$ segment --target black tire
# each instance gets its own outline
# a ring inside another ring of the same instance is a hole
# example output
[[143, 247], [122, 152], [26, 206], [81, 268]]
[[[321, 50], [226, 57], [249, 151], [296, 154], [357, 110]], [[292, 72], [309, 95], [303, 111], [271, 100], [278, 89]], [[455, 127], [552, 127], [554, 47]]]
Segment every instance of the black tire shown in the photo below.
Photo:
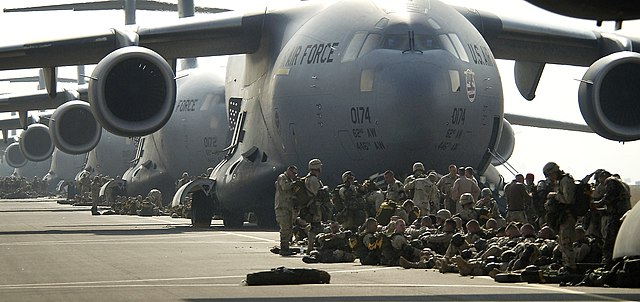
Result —
[[223, 221], [225, 228], [242, 228], [244, 223], [244, 213], [236, 210], [237, 211], [228, 211], [224, 214], [223, 219]]
[[191, 220], [192, 227], [201, 228], [210, 228], [213, 215], [213, 200], [205, 195], [203, 191], [192, 192]]

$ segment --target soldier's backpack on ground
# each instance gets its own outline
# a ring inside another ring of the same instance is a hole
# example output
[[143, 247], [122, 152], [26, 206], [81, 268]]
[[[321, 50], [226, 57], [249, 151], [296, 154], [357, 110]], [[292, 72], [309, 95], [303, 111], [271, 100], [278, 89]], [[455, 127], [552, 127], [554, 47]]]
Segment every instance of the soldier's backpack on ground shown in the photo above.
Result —
[[248, 285], [283, 285], [306, 284], [330, 284], [330, 276], [328, 272], [316, 269], [291, 268], [279, 267], [266, 271], [247, 274], [246, 283]]

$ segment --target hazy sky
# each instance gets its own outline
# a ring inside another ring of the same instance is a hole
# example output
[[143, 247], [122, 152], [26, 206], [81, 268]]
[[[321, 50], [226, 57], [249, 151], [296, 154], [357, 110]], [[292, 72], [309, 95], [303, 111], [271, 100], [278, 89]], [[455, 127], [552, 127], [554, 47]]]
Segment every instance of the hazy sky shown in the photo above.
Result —
[[[542, 166], [548, 161], [552, 160], [560, 164], [561, 168], [579, 178], [598, 168], [604, 168], [621, 174], [624, 179], [633, 183], [640, 179], [640, 172], [638, 158], [640, 154], [640, 142], [622, 144], [604, 139], [595, 134], [589, 134], [514, 126], [516, 134], [516, 148], [509, 162], [521, 173], [533, 172], [540, 180]], [[582, 77], [587, 68], [547, 65], [538, 88], [536, 99], [531, 102], [524, 100], [517, 91], [513, 79], [513, 61], [498, 61], [502, 78], [505, 100], [505, 112], [535, 116], [584, 124], [577, 102], [578, 80]], [[124, 16], [122, 11], [100, 12], [64, 12], [0, 13], [0, 42], [4, 44], [10, 41], [20, 42], [26, 37], [35, 35], [46, 36], [56, 28], [65, 33], [80, 31], [89, 31], [94, 28], [104, 28], [123, 25]], [[501, 15], [531, 20], [545, 24], [557, 24], [582, 28], [596, 28], [595, 22], [568, 18], [551, 14], [520, 0], [451, 0], [446, 2], [467, 6], [493, 12]], [[250, 4], [261, 7], [268, 1], [244, 1], [195, 0], [196, 5], [238, 8], [236, 6]], [[139, 12], [137, 18], [138, 24], [148, 24], [166, 19], [167, 13]], [[46, 3], [59, 3], [63, 1], [40, 0], [0, 1], [0, 7], [9, 7], [35, 5]], [[13, 91], [19, 88], [31, 88], [33, 85], [10, 85], [5, 82], [0, 82], [0, 93]], [[640, 22], [624, 22], [622, 31], [640, 33]], [[0, 78], [22, 75], [33, 75], [34, 71], [15, 71], [11, 72], [0, 72]], [[62, 76], [75, 77], [75, 68], [61, 71]], [[613, 23], [605, 23], [601, 30], [612, 31]], [[506, 174], [507, 180], [512, 177]]]

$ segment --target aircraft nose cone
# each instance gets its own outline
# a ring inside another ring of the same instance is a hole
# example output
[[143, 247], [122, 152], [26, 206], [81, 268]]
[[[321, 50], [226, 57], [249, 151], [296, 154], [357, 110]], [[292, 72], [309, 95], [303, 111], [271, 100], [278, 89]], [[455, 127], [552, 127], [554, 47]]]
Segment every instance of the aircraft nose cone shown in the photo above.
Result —
[[377, 95], [377, 102], [383, 112], [388, 112], [388, 118], [385, 127], [393, 129], [399, 144], [409, 150], [417, 150], [425, 147], [425, 137], [433, 137], [429, 134], [437, 130], [434, 126], [444, 113], [445, 102], [451, 92], [451, 81], [448, 73], [434, 63], [409, 61], [395, 64], [386, 64], [376, 71], [376, 81], [374, 85]]

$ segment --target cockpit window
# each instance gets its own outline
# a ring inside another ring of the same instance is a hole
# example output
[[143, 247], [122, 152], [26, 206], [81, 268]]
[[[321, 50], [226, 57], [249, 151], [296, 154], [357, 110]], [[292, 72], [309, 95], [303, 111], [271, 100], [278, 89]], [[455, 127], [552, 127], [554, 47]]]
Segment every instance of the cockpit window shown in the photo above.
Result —
[[445, 34], [441, 34], [443, 35], [439, 35], [438, 37], [440, 41], [443, 46], [443, 48], [449, 52], [454, 56], [459, 59], [460, 58], [452, 42], [448, 36]]
[[464, 48], [462, 43], [457, 34], [453, 33], [448, 34], [443, 34], [438, 36], [439, 40], [447, 51], [448, 51], [457, 58], [458, 58], [465, 62], [469, 62], [468, 56]]
[[469, 62], [469, 59], [467, 54], [464, 48], [462, 43], [459, 38], [457, 34], [453, 33], [452, 32], [449, 36], [460, 57], [461, 60], [465, 62]]
[[357, 57], [360, 50], [361, 49], [365, 39], [366, 39], [368, 33], [366, 32], [356, 32], [350, 42], [348, 46], [342, 59], [342, 62], [347, 62], [355, 60]]
[[[383, 42], [381, 47], [385, 49], [406, 50], [410, 49], [409, 40], [409, 34], [389, 34], [384, 36]], [[442, 48], [438, 40], [434, 37], [430, 35], [420, 35], [418, 34], [414, 36], [415, 38], [415, 49], [423, 51]]]
[[379, 47], [381, 38], [381, 34], [376, 34], [372, 33], [367, 36], [367, 37], [359, 54], [358, 57], [360, 57]]

